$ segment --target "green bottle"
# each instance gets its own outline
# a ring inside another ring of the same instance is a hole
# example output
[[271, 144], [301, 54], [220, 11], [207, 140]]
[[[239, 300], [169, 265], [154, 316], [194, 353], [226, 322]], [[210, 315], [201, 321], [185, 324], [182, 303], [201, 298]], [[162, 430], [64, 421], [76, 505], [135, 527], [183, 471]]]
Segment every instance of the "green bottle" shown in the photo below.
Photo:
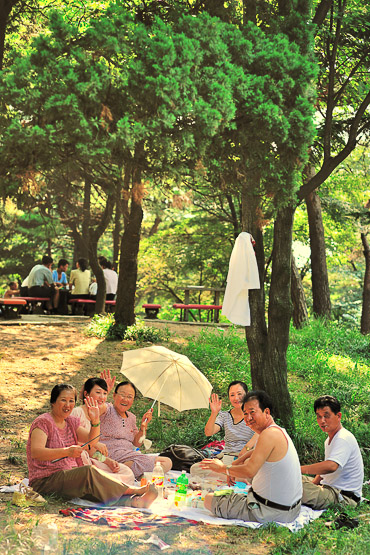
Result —
[[179, 508], [183, 506], [185, 506], [188, 486], [188, 478], [185, 470], [183, 470], [181, 475], [178, 478], [176, 482], [176, 491], [174, 501], [175, 506]]

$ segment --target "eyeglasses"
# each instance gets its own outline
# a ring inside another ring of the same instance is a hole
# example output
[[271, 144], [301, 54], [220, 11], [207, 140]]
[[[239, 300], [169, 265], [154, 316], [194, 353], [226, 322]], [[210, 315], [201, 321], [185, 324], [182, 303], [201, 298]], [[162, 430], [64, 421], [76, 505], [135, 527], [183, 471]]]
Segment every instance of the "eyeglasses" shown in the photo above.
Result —
[[116, 394], [120, 396], [122, 399], [133, 400], [134, 400], [134, 396], [132, 395], [125, 395], [117, 392]]

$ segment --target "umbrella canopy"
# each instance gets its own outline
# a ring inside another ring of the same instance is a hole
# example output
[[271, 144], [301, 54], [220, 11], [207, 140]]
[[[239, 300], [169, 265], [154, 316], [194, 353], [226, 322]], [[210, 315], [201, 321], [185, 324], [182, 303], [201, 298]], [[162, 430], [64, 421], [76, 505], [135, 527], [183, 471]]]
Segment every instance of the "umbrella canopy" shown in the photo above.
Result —
[[205, 376], [200, 372], [186, 356], [179, 354], [161, 346], [153, 346], [145, 348], [124, 352], [121, 372], [138, 388], [142, 395], [162, 402], [180, 411], [198, 408], [208, 408], [212, 386]]

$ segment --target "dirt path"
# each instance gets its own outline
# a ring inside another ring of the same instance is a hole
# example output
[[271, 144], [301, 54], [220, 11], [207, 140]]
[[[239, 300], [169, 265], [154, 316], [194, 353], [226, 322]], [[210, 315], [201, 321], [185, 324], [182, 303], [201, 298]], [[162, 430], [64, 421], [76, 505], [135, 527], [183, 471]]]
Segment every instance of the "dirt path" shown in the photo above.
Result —
[[[72, 383], [79, 389], [87, 378], [105, 369], [117, 375], [122, 361], [122, 354], [128, 343], [107, 342], [100, 339], [86, 337], [83, 332], [85, 323], [63, 326], [41, 326], [35, 325], [0, 327], [0, 485], [18, 482], [28, 474], [25, 459], [25, 448], [30, 424], [36, 416], [48, 410], [50, 390], [55, 383], [63, 381]], [[99, 546], [112, 544], [123, 547], [116, 553], [152, 553], [158, 550], [151, 545], [139, 543], [140, 539], [148, 538], [151, 533], [156, 533], [172, 547], [166, 553], [200, 553], [229, 555], [243, 550], [252, 554], [267, 554], [271, 548], [271, 544], [262, 543], [255, 532], [234, 527], [192, 526], [170, 526], [144, 532], [115, 532], [105, 526], [98, 527], [70, 518], [63, 518], [57, 512], [68, 504], [50, 500], [46, 508], [21, 510], [11, 505], [11, 494], [0, 494], [0, 544], [4, 553], [29, 553], [29, 537], [36, 520], [56, 521], [61, 535], [72, 542], [67, 554], [87, 553], [85, 542], [91, 541], [91, 553], [104, 553]], [[176, 330], [176, 335], [172, 340], [179, 343], [186, 341], [187, 329], [171, 326], [170, 332]], [[189, 327], [192, 333], [197, 333], [199, 329]]]

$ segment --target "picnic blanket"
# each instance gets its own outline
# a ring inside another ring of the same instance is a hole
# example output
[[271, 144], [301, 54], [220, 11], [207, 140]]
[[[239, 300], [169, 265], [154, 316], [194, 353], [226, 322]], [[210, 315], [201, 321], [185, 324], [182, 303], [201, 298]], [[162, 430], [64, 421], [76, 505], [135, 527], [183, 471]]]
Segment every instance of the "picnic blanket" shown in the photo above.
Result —
[[96, 507], [94, 508], [79, 508], [75, 509], [71, 508], [66, 509], [62, 509], [58, 512], [66, 517], [70, 516], [98, 525], [106, 525], [112, 528], [138, 530], [160, 526], [171, 525], [178, 525], [187, 524], [194, 525], [198, 522], [184, 516], [175, 516], [171, 514], [167, 515], [161, 515], [145, 510], [140, 510], [127, 507], [108, 508], [104, 507]]
[[[192, 523], [190, 524], [199, 523], [226, 526], [241, 526], [256, 529], [266, 525], [265, 524], [234, 519], [224, 519], [213, 515], [207, 510], [203, 508], [184, 507], [180, 509], [169, 507], [164, 502], [160, 502], [153, 505], [151, 509], [134, 510], [138, 512], [148, 513], [152, 515], [152, 524], [155, 525]], [[282, 523], [276, 522], [276, 525], [285, 527], [294, 532], [298, 531], [311, 521], [320, 517], [324, 510], [314, 510], [306, 506], [302, 505], [299, 516], [292, 523]], [[109, 517], [109, 511], [114, 511], [118, 509], [124, 509], [119, 507], [108, 507], [98, 506], [92, 502], [76, 498], [70, 502], [94, 510], [106, 510], [105, 515]], [[179, 517], [183, 522], [174, 520]], [[128, 512], [133, 509], [127, 508]], [[145, 521], [150, 522], [149, 518]], [[166, 519], [171, 519], [167, 522], [166, 523]]]

